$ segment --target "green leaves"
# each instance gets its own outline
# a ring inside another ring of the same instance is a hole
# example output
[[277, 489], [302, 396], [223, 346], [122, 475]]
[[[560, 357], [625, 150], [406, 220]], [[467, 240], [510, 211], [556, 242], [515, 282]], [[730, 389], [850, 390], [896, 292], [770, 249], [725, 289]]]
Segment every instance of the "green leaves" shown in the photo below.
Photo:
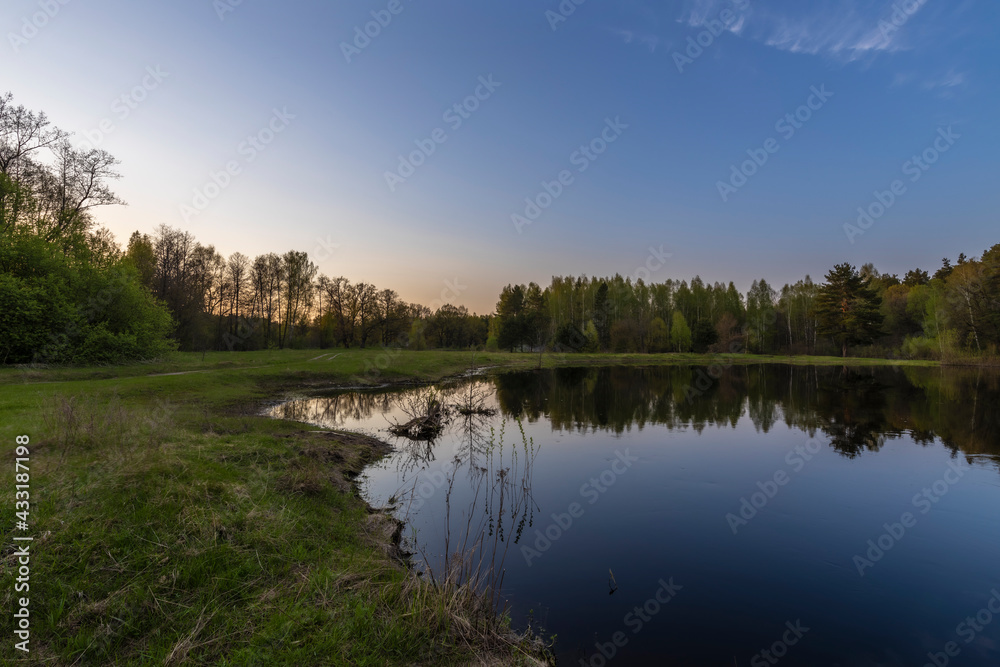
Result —
[[154, 357], [174, 348], [168, 337], [172, 329], [171, 316], [139, 282], [138, 272], [129, 264], [117, 262], [109, 266], [98, 266], [90, 263], [92, 255], [83, 244], [80, 252], [67, 252], [22, 229], [17, 233], [0, 233], [0, 363], [112, 363]]
[[846, 263], [836, 265], [826, 276], [826, 282], [820, 289], [813, 308], [818, 320], [818, 330], [820, 334], [830, 336], [841, 346], [843, 355], [847, 357], [848, 346], [871, 343], [883, 335], [882, 329], [883, 319], [880, 311], [881, 299], [877, 293], [852, 265]]

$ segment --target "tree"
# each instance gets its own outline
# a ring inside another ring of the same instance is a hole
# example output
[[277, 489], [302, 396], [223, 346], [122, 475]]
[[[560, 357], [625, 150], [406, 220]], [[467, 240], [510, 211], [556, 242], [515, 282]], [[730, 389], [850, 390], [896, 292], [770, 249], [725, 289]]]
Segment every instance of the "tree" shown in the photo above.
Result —
[[124, 203], [110, 189], [107, 181], [121, 178], [115, 170], [120, 161], [106, 151], [99, 149], [80, 150], [73, 148], [68, 139], [62, 139], [53, 148], [56, 158], [52, 173], [55, 188], [45, 190], [52, 214], [44, 220], [45, 240], [53, 241], [73, 232], [88, 230], [94, 222], [88, 213], [94, 207]]
[[0, 363], [66, 363], [103, 364], [153, 358], [175, 347], [168, 337], [173, 327], [170, 315], [142, 283], [132, 262], [121, 256], [109, 263], [103, 260], [94, 264], [87, 245], [76, 247], [69, 255], [34, 231], [22, 228], [15, 233], [0, 233]]
[[278, 335], [278, 346], [283, 349], [290, 341], [290, 333], [293, 327], [298, 324], [311, 305], [313, 280], [318, 268], [309, 260], [306, 252], [296, 251], [290, 251], [281, 257], [282, 276], [283, 280], [280, 286], [282, 304]]
[[177, 323], [176, 335], [182, 349], [202, 349], [203, 341], [199, 328], [206, 312], [208, 295], [207, 290], [210, 283], [205, 274], [209, 269], [206, 263], [207, 255], [189, 232], [183, 232], [161, 224], [155, 232], [152, 241], [155, 260], [155, 271], [153, 281], [153, 292], [155, 296], [165, 302]]
[[587, 342], [583, 332], [573, 322], [565, 322], [557, 329], [554, 339], [556, 351], [563, 352], [577, 352], [582, 351]]
[[727, 353], [731, 353], [743, 350], [742, 337], [737, 329], [738, 323], [735, 317], [729, 312], [724, 312], [715, 325], [717, 337], [717, 341], [714, 347], [718, 350]]
[[868, 282], [862, 278], [852, 265], [845, 263], [836, 265], [826, 276], [826, 283], [820, 288], [814, 307], [818, 323], [818, 332], [823, 335], [831, 336], [842, 349], [842, 355], [846, 358], [849, 346], [870, 343], [882, 335], [883, 318], [880, 312], [880, 299]]
[[675, 311], [673, 315], [673, 320], [670, 335], [671, 344], [677, 352], [685, 352], [690, 350], [692, 341], [692, 333], [684, 315], [679, 311]]
[[512, 353], [514, 348], [523, 345], [527, 337], [527, 330], [525, 314], [525, 288], [521, 285], [508, 285], [503, 289], [497, 307], [497, 314], [500, 319], [498, 337], [498, 346], [502, 349], [509, 349]]
[[719, 340], [719, 335], [715, 328], [710, 320], [706, 318], [702, 318], [697, 321], [692, 331], [692, 350], [697, 353], [704, 353]]
[[536, 283], [530, 282], [525, 293], [525, 337], [529, 344], [538, 347], [543, 347], [549, 336], [550, 319], [548, 313], [548, 290], [543, 291]]
[[962, 261], [957, 264], [946, 280], [947, 290], [952, 312], [952, 320], [956, 323], [960, 323], [967, 342], [974, 343], [977, 353], [982, 351], [981, 333], [990, 320], [989, 296], [986, 290], [987, 281], [981, 263], [977, 261], [967, 261], [962, 254]]
[[283, 271], [281, 259], [275, 252], [255, 257], [250, 269], [250, 279], [253, 296], [254, 307], [264, 326], [264, 348], [270, 348], [272, 341], [272, 325], [280, 310], [280, 288], [283, 278]]
[[765, 280], [753, 281], [750, 291], [747, 294], [747, 305], [746, 310], [748, 338], [752, 348], [758, 352], [765, 352], [769, 347], [769, 343], [772, 336], [776, 319], [775, 301], [776, 293]]
[[151, 239], [148, 235], [135, 231], [130, 237], [125, 255], [125, 257], [137, 270], [141, 283], [149, 289], [153, 288], [156, 269], [156, 260]]
[[602, 281], [599, 286], [595, 295], [594, 302], [594, 312], [593, 321], [598, 334], [598, 340], [601, 350], [606, 350], [610, 347], [611, 319], [610, 307], [608, 297], [609, 288], [607, 282]]
[[904, 285], [911, 287], [928, 284], [930, 280], [928, 272], [918, 268], [908, 271], [905, 275], [903, 281]]
[[952, 273], [953, 268], [948, 257], [942, 258], [942, 267], [937, 270], [932, 278], [944, 280]]
[[242, 320], [245, 316], [245, 309], [248, 298], [249, 266], [249, 259], [241, 253], [236, 252], [231, 255], [226, 263], [226, 275], [225, 279], [228, 285], [228, 292], [229, 302], [227, 308], [227, 314], [229, 318], [229, 340], [239, 340], [238, 334]]
[[668, 328], [664, 320], [659, 317], [655, 317], [651, 322], [649, 328], [649, 335], [648, 350], [652, 353], [660, 353], [665, 352], [669, 349], [670, 341]]
[[355, 287], [355, 294], [357, 306], [357, 329], [361, 348], [365, 348], [372, 333], [379, 322], [378, 310], [378, 290], [373, 284], [359, 283]]

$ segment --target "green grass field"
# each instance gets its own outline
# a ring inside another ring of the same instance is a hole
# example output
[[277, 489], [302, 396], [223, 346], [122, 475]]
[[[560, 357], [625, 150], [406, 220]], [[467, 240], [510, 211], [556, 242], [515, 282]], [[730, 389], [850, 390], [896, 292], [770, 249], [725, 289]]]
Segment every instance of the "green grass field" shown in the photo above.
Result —
[[[467, 599], [418, 579], [394, 560], [387, 545], [394, 526], [360, 500], [349, 480], [384, 450], [368, 439], [324, 432], [259, 416], [266, 403], [321, 388], [435, 380], [478, 366], [517, 368], [560, 365], [716, 363], [716, 357], [693, 355], [542, 355], [455, 352], [309, 351], [176, 354], [161, 362], [120, 367], [0, 370], [0, 442], [6, 452], [3, 568], [1, 601], [10, 610], [19, 597], [30, 597], [31, 653], [16, 652], [11, 634], [0, 649], [0, 661], [58, 665], [218, 664], [239, 665], [532, 664], [524, 644], [511, 639], [504, 622], [470, 609]], [[30, 531], [14, 530], [14, 449], [17, 435], [30, 436]], [[17, 560], [13, 536], [30, 534], [30, 592], [14, 593]], [[725, 363], [843, 364], [842, 358], [739, 356], [725, 358]], [[850, 364], [887, 364], [884, 360], [847, 359]]]

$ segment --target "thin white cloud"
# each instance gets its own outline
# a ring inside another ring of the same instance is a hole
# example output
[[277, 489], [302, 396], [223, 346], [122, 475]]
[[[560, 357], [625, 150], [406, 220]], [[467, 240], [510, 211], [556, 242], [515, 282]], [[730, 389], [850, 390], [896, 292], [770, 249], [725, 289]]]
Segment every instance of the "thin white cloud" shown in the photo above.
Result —
[[650, 53], [654, 53], [659, 45], [660, 41], [659, 37], [655, 35], [638, 33], [634, 31], [625, 29], [612, 29], [615, 35], [622, 39], [625, 44], [636, 44], [644, 48]]
[[942, 76], [925, 80], [921, 84], [921, 88], [925, 90], [946, 89], [964, 85], [966, 82], [966, 74], [950, 70]]
[[[718, 22], [722, 24], [724, 29], [735, 34], [740, 34], [746, 23], [747, 15], [751, 5], [750, 0], [687, 0], [686, 6], [678, 21], [692, 28], [701, 28], [713, 22]], [[724, 10], [728, 10], [734, 14], [736, 20], [726, 25], [722, 20], [721, 14]]]
[[968, 76], [965, 72], [961, 72], [951, 69], [928, 76], [914, 71], [909, 71], [896, 73], [891, 85], [892, 88], [910, 85], [915, 85], [924, 91], [936, 93], [940, 98], [953, 98], [957, 91], [968, 83]]
[[678, 21], [691, 27], [705, 26], [719, 18], [724, 9], [728, 9], [740, 18], [726, 27], [729, 31], [783, 51], [831, 57], [850, 61], [878, 52], [894, 52], [909, 48], [906, 37], [906, 28], [927, 2], [918, 4], [911, 13], [900, 13], [899, 4], [882, 0], [813, 0], [809, 2], [777, 0], [765, 4], [764, 0], [687, 0]]
[[939, 97], [946, 99], [950, 99], [955, 97], [958, 90], [967, 84], [967, 78], [965, 73], [950, 70], [941, 76], [924, 80], [920, 85], [923, 90], [933, 92]]
[[917, 77], [916, 73], [912, 72], [900, 72], [895, 74], [891, 87], [894, 88], [903, 86], [910, 83], [916, 79]]

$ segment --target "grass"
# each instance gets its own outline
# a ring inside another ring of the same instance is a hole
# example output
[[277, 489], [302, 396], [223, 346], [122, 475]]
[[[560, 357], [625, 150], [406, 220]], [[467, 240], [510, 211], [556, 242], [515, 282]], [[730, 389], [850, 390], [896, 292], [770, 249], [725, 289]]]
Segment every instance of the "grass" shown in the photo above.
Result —
[[[350, 480], [385, 451], [378, 442], [356, 435], [325, 432], [260, 416], [262, 406], [290, 394], [320, 388], [434, 380], [466, 370], [472, 357], [465, 352], [306, 351], [176, 354], [160, 362], [119, 367], [0, 370], [0, 440], [8, 454], [3, 480], [6, 498], [13, 501], [15, 435], [30, 435], [31, 549], [30, 575], [31, 651], [26, 663], [61, 665], [217, 664], [238, 665], [533, 664], [525, 643], [512, 640], [506, 620], [477, 612], [475, 601], [417, 578], [398, 562], [391, 543], [399, 525], [368, 508]], [[541, 365], [715, 363], [715, 357], [691, 355], [544, 355]], [[15, 593], [14, 517], [12, 507], [4, 511], [0, 604], [11, 610], [22, 593]], [[540, 364], [537, 354], [478, 353], [477, 365], [530, 369]], [[840, 358], [736, 356], [725, 363], [843, 364]], [[0, 649], [0, 662], [24, 659], [10, 634]], [[850, 359], [851, 364], [899, 362]]]

